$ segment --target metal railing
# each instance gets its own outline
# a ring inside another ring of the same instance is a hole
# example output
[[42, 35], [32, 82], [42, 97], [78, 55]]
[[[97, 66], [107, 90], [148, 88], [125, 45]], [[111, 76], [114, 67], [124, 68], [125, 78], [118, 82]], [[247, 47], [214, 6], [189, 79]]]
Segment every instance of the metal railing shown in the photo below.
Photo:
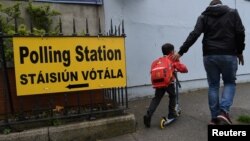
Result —
[[[17, 28], [18, 26], [16, 21], [15, 23], [15, 30], [16, 34], [12, 35], [7, 35], [2, 32], [2, 27], [0, 22], [0, 64], [1, 62], [0, 68], [1, 72], [0, 77], [0, 83], [3, 87], [0, 87], [0, 104], [5, 108], [0, 109], [0, 130], [5, 130], [3, 129], [9, 128], [17, 130], [20, 130], [35, 126], [44, 126], [60, 124], [62, 122], [68, 122], [78, 120], [92, 120], [101, 117], [105, 117], [124, 114], [124, 110], [128, 108], [128, 100], [127, 87], [122, 87], [108, 88], [96, 90], [92, 90], [60, 93], [45, 95], [17, 96], [16, 93], [14, 71], [15, 67], [9, 68], [7, 66], [7, 62], [5, 58], [5, 51], [3, 45], [4, 40], [8, 38], [12, 38], [16, 36], [22, 36], [18, 34]], [[114, 26], [111, 19], [110, 31], [106, 33], [106, 35], [102, 33], [100, 19], [99, 21], [99, 31], [98, 36], [110, 37], [119, 36], [125, 37], [124, 26], [124, 21], [118, 26]], [[61, 18], [59, 21], [59, 25], [60, 33], [55, 36], [63, 37], [62, 25]], [[75, 21], [73, 18], [73, 32], [71, 36], [79, 36], [76, 34]], [[86, 18], [86, 34], [83, 36], [90, 36], [89, 32], [88, 21]], [[32, 24], [30, 24], [30, 35], [27, 37], [34, 37]], [[44, 36], [50, 36], [47, 32]]]

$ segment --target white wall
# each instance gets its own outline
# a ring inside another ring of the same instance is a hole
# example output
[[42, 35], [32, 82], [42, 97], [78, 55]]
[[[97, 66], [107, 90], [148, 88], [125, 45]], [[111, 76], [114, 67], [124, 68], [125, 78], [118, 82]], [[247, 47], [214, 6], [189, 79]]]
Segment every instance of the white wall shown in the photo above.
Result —
[[[109, 29], [110, 21], [111, 17], [113, 19], [113, 23], [117, 25], [124, 19], [125, 22], [126, 42], [127, 72], [127, 77], [129, 89], [129, 98], [141, 97], [153, 94], [153, 90], [150, 84], [150, 76], [149, 74], [151, 62], [156, 58], [161, 55], [161, 45], [167, 42], [169, 42], [175, 45], [176, 50], [179, 50], [179, 48], [195, 25], [197, 18], [201, 13], [209, 4], [211, 0], [190, 0], [186, 1], [166, 0], [104, 0], [104, 7], [106, 23], [106, 29]], [[182, 58], [181, 57], [182, 62], [186, 64], [189, 70], [189, 74], [180, 74], [178, 78], [182, 81], [182, 87], [181, 91], [196, 89], [207, 87], [206, 76], [202, 60], [202, 51], [201, 49], [202, 45], [201, 43], [202, 35], [198, 40]], [[245, 82], [250, 81], [250, 63], [247, 56], [249, 51], [247, 47], [249, 43], [249, 34], [250, 16], [248, 15], [250, 12], [250, 2], [243, 0], [237, 0], [236, 6], [239, 12], [246, 29], [246, 49], [244, 53], [245, 57], [245, 67], [239, 66], [238, 77], [238, 82]], [[222, 0], [223, 3], [231, 7], [235, 8], [235, 0]]]

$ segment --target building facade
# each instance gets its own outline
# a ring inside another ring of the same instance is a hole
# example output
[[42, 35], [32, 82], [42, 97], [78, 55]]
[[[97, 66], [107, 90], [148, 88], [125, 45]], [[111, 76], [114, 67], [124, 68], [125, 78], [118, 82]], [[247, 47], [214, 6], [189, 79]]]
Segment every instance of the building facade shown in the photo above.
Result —
[[[127, 69], [129, 93], [129, 97], [133, 99], [133, 98], [152, 95], [154, 91], [151, 85], [149, 72], [151, 63], [154, 59], [161, 55], [161, 45], [167, 42], [172, 43], [177, 51], [188, 35], [193, 29], [197, 20], [197, 18], [201, 13], [209, 4], [211, 0], [191, 0], [187, 1], [165, 0], [106, 0], [104, 3], [104, 12], [106, 24], [106, 28], [108, 28], [109, 19], [112, 18], [115, 23], [120, 23], [123, 18], [125, 22], [125, 28], [127, 36], [126, 39]], [[202, 41], [203, 34], [182, 58], [181, 57], [182, 62], [186, 64], [189, 70], [188, 74], [179, 74], [179, 78], [182, 84], [181, 91], [189, 91], [207, 87], [206, 75], [203, 64], [201, 39]], [[237, 83], [246, 82], [250, 81], [250, 63], [247, 58], [249, 50], [248, 46], [249, 42], [249, 32], [250, 18], [247, 13], [249, 13], [250, 2], [245, 0], [222, 0], [223, 3], [233, 8], [237, 8], [241, 17], [246, 30], [246, 41], [245, 39], [246, 48], [244, 52], [245, 60], [245, 66], [238, 66], [237, 79]]]

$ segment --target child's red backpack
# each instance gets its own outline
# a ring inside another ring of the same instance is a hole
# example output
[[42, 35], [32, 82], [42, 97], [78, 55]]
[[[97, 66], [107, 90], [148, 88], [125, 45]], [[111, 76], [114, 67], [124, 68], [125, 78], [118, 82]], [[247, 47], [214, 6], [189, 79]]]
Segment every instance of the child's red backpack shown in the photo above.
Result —
[[174, 69], [172, 62], [168, 57], [169, 56], [163, 56], [153, 61], [151, 65], [151, 72], [150, 70], [151, 76], [151, 81], [154, 89], [155, 88], [159, 88], [166, 87], [170, 84], [173, 79], [173, 75]]

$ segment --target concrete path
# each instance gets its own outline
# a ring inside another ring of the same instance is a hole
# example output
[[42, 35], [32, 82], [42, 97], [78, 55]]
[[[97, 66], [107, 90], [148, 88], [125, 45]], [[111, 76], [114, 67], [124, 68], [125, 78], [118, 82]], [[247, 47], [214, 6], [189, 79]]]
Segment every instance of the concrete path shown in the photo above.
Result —
[[[100, 140], [103, 141], [207, 141], [207, 125], [210, 119], [210, 113], [208, 108], [207, 89], [190, 92], [180, 94], [180, 105], [182, 110], [181, 115], [178, 120], [164, 129], [160, 129], [160, 121], [161, 117], [167, 115], [168, 99], [166, 95], [161, 102], [152, 119], [151, 128], [145, 128], [143, 122], [143, 117], [150, 102], [151, 98], [140, 99], [133, 101], [129, 102], [129, 109], [126, 111], [129, 113], [133, 113], [135, 116], [137, 124], [136, 127], [136, 132], [112, 138]], [[234, 124], [243, 124], [237, 121], [237, 120], [240, 115], [250, 115], [250, 83], [244, 83], [242, 84], [237, 84], [237, 89], [235, 97], [233, 106], [231, 108], [230, 116]]]

